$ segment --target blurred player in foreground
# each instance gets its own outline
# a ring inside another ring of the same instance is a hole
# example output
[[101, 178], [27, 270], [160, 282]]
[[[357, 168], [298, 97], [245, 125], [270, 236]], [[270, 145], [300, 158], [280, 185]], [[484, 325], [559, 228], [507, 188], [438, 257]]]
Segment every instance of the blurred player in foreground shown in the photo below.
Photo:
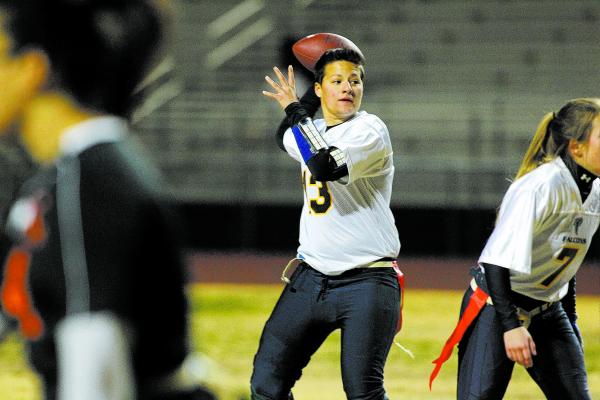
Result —
[[[251, 385], [253, 399], [292, 399], [291, 390], [312, 355], [332, 331], [341, 328], [342, 342], [341, 358], [343, 387], [349, 399], [387, 399], [383, 385], [384, 367], [389, 350], [399, 326], [400, 296], [399, 280], [401, 274], [394, 261], [400, 249], [398, 234], [389, 206], [393, 177], [392, 149], [387, 128], [379, 118], [360, 109], [363, 92], [364, 61], [358, 52], [347, 49], [327, 50], [316, 64], [314, 89], [300, 103], [297, 97], [293, 69], [289, 66], [287, 79], [276, 66], [274, 70], [278, 82], [266, 77], [274, 92], [262, 92], [276, 101], [286, 113], [287, 117], [278, 134], [279, 146], [299, 163], [304, 189], [304, 203], [300, 224], [300, 245], [298, 249], [298, 265], [291, 277], [283, 276], [288, 283], [264, 328], [254, 363]], [[311, 120], [320, 104], [324, 119]], [[316, 97], [311, 106], [305, 100]]]
[[450, 355], [453, 345], [459, 341], [458, 399], [501, 399], [506, 391], [515, 362], [524, 366], [549, 400], [581, 400], [590, 399], [583, 354], [583, 342], [576, 322], [575, 295], [575, 276], [589, 248], [600, 219], [600, 124], [600, 99], [575, 99], [563, 106], [558, 113], [549, 113], [541, 121], [514, 181], [503, 199], [494, 230], [479, 259], [479, 266], [472, 270], [473, 280], [463, 299], [460, 322], [438, 359], [431, 379], [435, 378], [440, 366]]
[[18, 123], [27, 149], [46, 168], [26, 183], [7, 220], [7, 232], [14, 243], [5, 266], [1, 295], [4, 310], [18, 321], [22, 333], [28, 340], [30, 362], [43, 380], [46, 399], [76, 400], [89, 399], [214, 399], [190, 374], [184, 270], [166, 198], [155, 190], [164, 186], [128, 138], [128, 116], [132, 108], [132, 92], [155, 63], [162, 47], [165, 12], [156, 2], [141, 0], [80, 0], [0, 0], [1, 30], [5, 45], [0, 56], [0, 130], [12, 123]]

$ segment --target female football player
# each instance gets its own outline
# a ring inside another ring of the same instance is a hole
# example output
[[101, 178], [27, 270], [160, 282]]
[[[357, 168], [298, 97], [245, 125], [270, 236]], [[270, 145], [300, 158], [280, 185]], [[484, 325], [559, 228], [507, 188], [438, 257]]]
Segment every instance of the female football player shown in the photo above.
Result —
[[[291, 390], [312, 355], [332, 331], [341, 328], [342, 340], [341, 360], [343, 385], [348, 399], [387, 399], [383, 384], [384, 367], [389, 350], [398, 328], [400, 304], [399, 271], [395, 263], [400, 247], [397, 230], [389, 207], [394, 170], [390, 140], [386, 126], [377, 116], [359, 110], [361, 105], [364, 73], [363, 60], [359, 53], [352, 50], [340, 48], [326, 51], [316, 64], [314, 90], [300, 102], [297, 97], [293, 69], [289, 66], [287, 78], [275, 67], [276, 80], [265, 77], [274, 91], [262, 93], [277, 102], [288, 116], [279, 130], [278, 139], [280, 147], [299, 163], [304, 192], [304, 203], [300, 224], [300, 244], [297, 254], [299, 264], [288, 283], [264, 328], [254, 363], [251, 385], [253, 400], [276, 400], [292, 398]], [[322, 109], [323, 119], [311, 120], [319, 105]]]
[[[548, 399], [590, 399], [583, 354], [583, 342], [576, 322], [575, 295], [575, 276], [589, 248], [600, 219], [600, 125], [600, 98], [570, 100], [559, 112], [547, 114], [540, 123], [514, 181], [506, 193], [499, 211], [495, 228], [479, 259], [479, 266], [473, 269], [474, 278], [464, 297], [461, 312], [463, 320], [475, 318], [466, 331], [459, 345], [458, 399], [501, 399], [505, 392], [515, 363], [524, 366]], [[435, 362], [444, 362], [445, 356]], [[462, 330], [469, 324], [463, 323]]]

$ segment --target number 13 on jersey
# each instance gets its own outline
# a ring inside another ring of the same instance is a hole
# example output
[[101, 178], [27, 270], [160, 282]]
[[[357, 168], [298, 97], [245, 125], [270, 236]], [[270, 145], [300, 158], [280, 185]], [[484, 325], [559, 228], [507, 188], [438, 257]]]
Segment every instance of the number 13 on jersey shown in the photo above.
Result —
[[332, 205], [332, 197], [327, 182], [316, 181], [307, 169], [303, 168], [302, 171], [302, 184], [309, 208], [309, 214], [323, 215], [328, 212]]

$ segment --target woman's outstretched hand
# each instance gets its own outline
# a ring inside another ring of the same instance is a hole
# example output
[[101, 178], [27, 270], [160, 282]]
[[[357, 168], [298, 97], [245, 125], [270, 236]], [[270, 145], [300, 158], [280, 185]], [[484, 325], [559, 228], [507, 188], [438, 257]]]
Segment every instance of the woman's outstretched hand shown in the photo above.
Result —
[[262, 91], [262, 94], [277, 101], [283, 110], [291, 103], [299, 101], [296, 92], [296, 85], [293, 68], [290, 64], [288, 67], [288, 77], [286, 78], [282, 72], [276, 67], [272, 67], [279, 82], [275, 82], [271, 77], [265, 75], [265, 79], [269, 85], [273, 88], [275, 92]]

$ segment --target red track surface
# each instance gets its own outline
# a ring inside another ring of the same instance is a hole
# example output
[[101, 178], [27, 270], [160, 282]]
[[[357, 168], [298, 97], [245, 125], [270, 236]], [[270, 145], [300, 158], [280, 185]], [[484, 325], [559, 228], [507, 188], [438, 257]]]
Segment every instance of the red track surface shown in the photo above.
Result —
[[[279, 283], [282, 270], [291, 256], [244, 253], [192, 253], [188, 260], [191, 267], [191, 277], [193, 281], [207, 283]], [[473, 259], [404, 258], [400, 257], [398, 261], [401, 268], [405, 274], [407, 287], [427, 289], [465, 289], [469, 280], [469, 268], [477, 261]], [[600, 265], [592, 265], [586, 264], [579, 270], [577, 277], [577, 294], [587, 294], [600, 295]]]

